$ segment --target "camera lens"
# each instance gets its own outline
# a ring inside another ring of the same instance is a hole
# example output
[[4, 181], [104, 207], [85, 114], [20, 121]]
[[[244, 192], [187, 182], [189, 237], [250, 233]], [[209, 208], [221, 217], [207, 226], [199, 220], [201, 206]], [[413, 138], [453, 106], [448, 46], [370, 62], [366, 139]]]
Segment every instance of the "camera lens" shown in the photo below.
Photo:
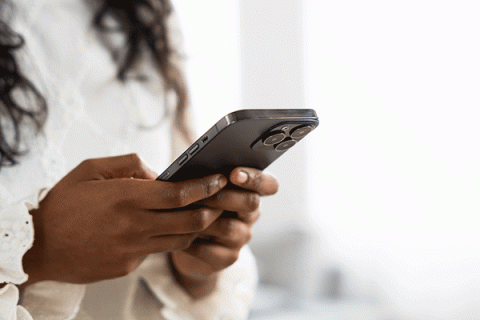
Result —
[[313, 127], [310, 125], [306, 125], [304, 126], [300, 126], [294, 129], [290, 134], [291, 137], [297, 139], [299, 139], [303, 137], [313, 130]]
[[286, 135], [284, 132], [280, 131], [273, 131], [275, 132], [271, 132], [268, 136], [263, 139], [263, 144], [267, 146], [271, 146], [280, 142], [283, 141], [286, 136]]
[[288, 138], [276, 145], [275, 146], [275, 150], [281, 152], [282, 152], [290, 148], [296, 144], [296, 140], [289, 138]]

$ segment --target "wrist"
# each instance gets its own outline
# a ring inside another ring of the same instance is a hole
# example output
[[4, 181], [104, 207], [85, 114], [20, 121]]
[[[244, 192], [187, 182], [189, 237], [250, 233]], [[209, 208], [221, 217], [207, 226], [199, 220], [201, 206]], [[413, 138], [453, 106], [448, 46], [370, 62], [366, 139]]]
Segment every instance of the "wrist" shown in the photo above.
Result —
[[208, 295], [212, 293], [215, 289], [217, 282], [218, 277], [218, 273], [214, 272], [206, 274], [201, 273], [187, 272], [178, 267], [178, 261], [177, 263], [176, 253], [173, 252], [168, 254], [169, 266], [173, 276], [177, 283], [194, 299], [199, 299]]
[[22, 263], [24, 271], [28, 276], [28, 280], [20, 285], [19, 286], [20, 289], [32, 284], [48, 279], [44, 274], [42, 266], [42, 256], [38, 254], [35, 245], [35, 241], [33, 246], [27, 251], [23, 257]]

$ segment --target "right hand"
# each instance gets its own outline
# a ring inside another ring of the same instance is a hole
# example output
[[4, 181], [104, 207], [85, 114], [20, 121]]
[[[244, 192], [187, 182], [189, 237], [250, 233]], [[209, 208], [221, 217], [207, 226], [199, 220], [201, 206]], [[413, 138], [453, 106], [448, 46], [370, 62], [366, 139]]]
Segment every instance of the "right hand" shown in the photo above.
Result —
[[154, 180], [157, 175], [145, 167], [135, 154], [124, 156], [86, 160], [79, 165], [54, 186], [36, 210], [31, 210], [35, 231], [35, 240], [33, 246], [25, 255], [23, 260], [25, 272], [29, 274], [29, 280], [25, 285], [44, 280], [51, 280], [75, 283], [87, 283], [126, 275], [135, 269], [144, 259], [150, 253], [180, 250], [188, 248], [200, 231], [204, 230], [221, 215], [222, 210], [204, 207], [189, 209], [183, 207], [209, 197], [221, 190], [227, 183], [227, 179], [221, 174], [175, 183]]

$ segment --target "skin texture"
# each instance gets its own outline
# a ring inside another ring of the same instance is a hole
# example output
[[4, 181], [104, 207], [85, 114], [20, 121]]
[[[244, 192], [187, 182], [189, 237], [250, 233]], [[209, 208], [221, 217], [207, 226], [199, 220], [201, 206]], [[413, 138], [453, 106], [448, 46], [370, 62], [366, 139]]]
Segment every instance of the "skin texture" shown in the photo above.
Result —
[[135, 269], [149, 253], [172, 251], [188, 248], [200, 231], [204, 230], [223, 212], [219, 209], [211, 209], [204, 207], [193, 209], [180, 209], [190, 204], [213, 195], [226, 185], [227, 179], [221, 175], [214, 175], [199, 179], [176, 183], [162, 182], [154, 180], [157, 175], [145, 167], [136, 155], [86, 160], [69, 173], [54, 187], [40, 204], [39, 209], [32, 211], [35, 231], [35, 240], [33, 246], [24, 256], [24, 269], [29, 275], [29, 283], [45, 280], [53, 280], [74, 283], [87, 283], [126, 275]]
[[276, 179], [255, 169], [241, 168], [234, 169], [228, 178], [219, 174], [197, 179], [174, 183], [154, 180], [158, 176], [146, 167], [135, 154], [122, 156], [86, 160], [68, 174], [52, 188], [37, 210], [32, 210], [35, 233], [34, 245], [24, 256], [24, 269], [30, 279], [20, 287], [40, 281], [51, 280], [73, 283], [88, 283], [127, 275], [138, 267], [148, 254], [169, 251], [172, 270], [178, 283], [194, 298], [200, 298], [214, 290], [218, 272], [236, 262], [240, 249], [251, 239], [251, 226], [258, 219], [260, 196], [274, 194], [278, 188]]
[[205, 205], [210, 208], [220, 209], [225, 212], [203, 231], [199, 233], [198, 237], [186, 250], [175, 251], [170, 254], [171, 263], [177, 280], [193, 298], [200, 298], [208, 294], [214, 289], [218, 272], [228, 267], [237, 260], [241, 248], [248, 243], [252, 236], [251, 230], [252, 226], [258, 219], [260, 215], [259, 207], [261, 196], [274, 195], [278, 190], [278, 182], [273, 176], [251, 168], [236, 168], [229, 175], [230, 187], [224, 188], [213, 196], [197, 202], [201, 205]]

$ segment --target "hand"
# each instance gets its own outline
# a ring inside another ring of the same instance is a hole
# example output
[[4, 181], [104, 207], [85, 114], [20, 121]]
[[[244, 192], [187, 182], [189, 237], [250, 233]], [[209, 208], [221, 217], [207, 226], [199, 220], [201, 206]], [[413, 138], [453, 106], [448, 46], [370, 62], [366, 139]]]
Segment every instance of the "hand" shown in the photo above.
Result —
[[247, 168], [236, 168], [231, 172], [229, 179], [233, 186], [232, 188], [225, 188], [213, 196], [198, 202], [200, 205], [222, 210], [225, 212], [207, 228], [199, 234], [198, 238], [194, 241], [190, 247], [184, 250], [172, 252], [170, 258], [172, 268], [177, 280], [193, 298], [199, 298], [209, 293], [214, 289], [217, 273], [234, 263], [238, 258], [240, 250], [251, 239], [251, 229], [254, 223], [259, 217], [260, 213], [259, 208], [261, 196], [272, 195], [278, 191], [278, 182], [274, 177], [257, 169]]
[[24, 269], [29, 275], [28, 285], [36, 281], [51, 280], [75, 283], [85, 283], [122, 276], [134, 270], [149, 253], [179, 250], [189, 247], [193, 240], [215, 220], [220, 216], [222, 210], [217, 208], [198, 207], [194, 209], [182, 208], [190, 204], [214, 195], [227, 184], [227, 179], [222, 175], [214, 175], [199, 179], [175, 183], [154, 180], [157, 175], [144, 166], [137, 156], [133, 155], [87, 160], [74, 169], [52, 188], [37, 210], [32, 210], [35, 233], [35, 240], [33, 246], [24, 257]]

